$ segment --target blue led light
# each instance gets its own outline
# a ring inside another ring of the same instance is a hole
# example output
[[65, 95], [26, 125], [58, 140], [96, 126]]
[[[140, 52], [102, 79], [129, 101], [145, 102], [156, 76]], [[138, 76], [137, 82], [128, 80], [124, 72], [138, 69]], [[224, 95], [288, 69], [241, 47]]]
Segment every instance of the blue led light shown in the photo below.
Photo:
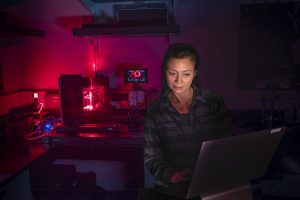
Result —
[[47, 121], [43, 124], [42, 128], [43, 132], [48, 132], [52, 130], [53, 128], [54, 130], [54, 126], [51, 121]]

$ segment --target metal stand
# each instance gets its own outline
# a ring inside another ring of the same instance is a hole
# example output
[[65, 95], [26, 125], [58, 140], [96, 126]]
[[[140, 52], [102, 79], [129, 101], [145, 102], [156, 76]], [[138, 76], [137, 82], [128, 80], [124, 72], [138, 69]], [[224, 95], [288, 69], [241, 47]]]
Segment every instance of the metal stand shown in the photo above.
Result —
[[128, 115], [130, 119], [137, 120], [140, 118], [140, 114], [142, 109], [143, 109], [144, 101], [144, 90], [143, 90], [137, 86], [136, 87], [135, 85], [134, 90], [129, 91], [129, 97], [128, 101], [129, 107], [129, 113]]
[[211, 194], [203, 195], [201, 196], [201, 200], [253, 200], [252, 193], [252, 189], [250, 184], [246, 184], [244, 185], [227, 190], [224, 191]]

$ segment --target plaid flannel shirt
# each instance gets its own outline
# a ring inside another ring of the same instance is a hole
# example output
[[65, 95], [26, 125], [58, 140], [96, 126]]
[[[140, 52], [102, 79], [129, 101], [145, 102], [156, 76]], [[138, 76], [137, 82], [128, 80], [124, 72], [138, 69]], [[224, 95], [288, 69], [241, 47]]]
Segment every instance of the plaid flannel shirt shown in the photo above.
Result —
[[163, 185], [168, 184], [171, 176], [177, 171], [188, 167], [192, 168], [195, 164], [202, 141], [229, 136], [231, 135], [230, 126], [230, 122], [223, 98], [220, 96], [215, 95], [210, 92], [201, 90], [194, 88], [194, 97], [189, 114], [181, 114], [176, 111], [169, 101], [166, 93], [147, 108], [144, 120], [144, 161], [146, 166], [155, 177], [157, 185]]

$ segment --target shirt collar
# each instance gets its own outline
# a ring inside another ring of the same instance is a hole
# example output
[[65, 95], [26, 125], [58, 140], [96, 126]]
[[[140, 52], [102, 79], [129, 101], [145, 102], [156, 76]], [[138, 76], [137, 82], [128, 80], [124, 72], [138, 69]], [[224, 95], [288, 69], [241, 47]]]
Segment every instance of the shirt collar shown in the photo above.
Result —
[[[164, 92], [165, 93], [161, 95], [160, 107], [161, 109], [168, 108], [169, 108], [170, 104], [168, 97], [168, 93], [170, 92], [170, 89], [168, 89]], [[207, 102], [204, 96], [203, 91], [198, 88], [199, 87], [193, 86], [194, 92], [194, 98], [199, 101], [203, 103], [206, 103]]]

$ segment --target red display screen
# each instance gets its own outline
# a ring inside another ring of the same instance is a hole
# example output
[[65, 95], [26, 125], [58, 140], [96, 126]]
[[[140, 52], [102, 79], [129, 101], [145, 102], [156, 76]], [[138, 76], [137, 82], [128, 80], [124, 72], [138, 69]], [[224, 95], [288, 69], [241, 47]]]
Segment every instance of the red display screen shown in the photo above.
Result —
[[147, 69], [125, 69], [124, 76], [125, 82], [130, 83], [130, 82], [137, 83], [143, 83], [148, 82]]

